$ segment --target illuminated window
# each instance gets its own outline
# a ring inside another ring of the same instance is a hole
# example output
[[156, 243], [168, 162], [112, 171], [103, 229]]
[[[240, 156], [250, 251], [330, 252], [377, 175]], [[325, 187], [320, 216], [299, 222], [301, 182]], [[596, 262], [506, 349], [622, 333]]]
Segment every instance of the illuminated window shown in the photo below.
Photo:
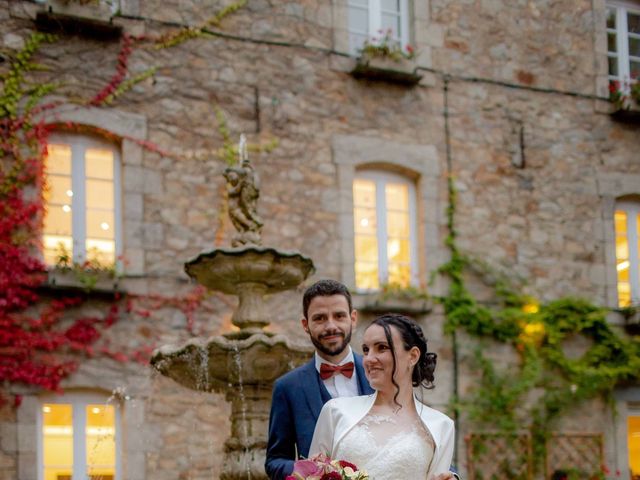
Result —
[[357, 174], [353, 184], [355, 257], [355, 270], [356, 288], [364, 290], [374, 290], [379, 288], [381, 284], [392, 284], [406, 287], [415, 282], [416, 271], [415, 236], [415, 188], [412, 182], [402, 176], [379, 172], [362, 172]]
[[118, 448], [119, 441], [117, 431], [119, 412], [115, 405], [105, 404], [105, 398], [89, 395], [71, 395], [59, 397], [52, 401], [46, 401], [41, 404], [41, 437], [39, 453], [41, 480], [115, 480], [119, 479]]
[[618, 302], [618, 307], [625, 307], [640, 302], [640, 266], [639, 261], [640, 243], [640, 204], [635, 202], [618, 202], [614, 217], [616, 241], [616, 259]]
[[640, 4], [629, 5], [629, 2], [612, 2], [607, 2], [607, 33], [609, 76], [610, 80], [626, 81], [640, 76]]
[[356, 54], [366, 40], [376, 43], [373, 39], [381, 39], [381, 31], [385, 32], [390, 31], [391, 38], [403, 47], [409, 43], [408, 24], [408, 0], [348, 0], [348, 20], [349, 44], [351, 53]]
[[82, 263], [86, 260], [97, 266], [113, 265], [117, 257], [119, 248], [118, 234], [120, 230], [119, 219], [119, 160], [117, 150], [113, 144], [91, 137], [61, 134], [51, 136], [45, 161], [46, 181], [45, 195], [46, 209], [44, 221], [43, 254], [46, 264], [54, 266], [61, 263]]
[[630, 473], [630, 477], [634, 480], [640, 479], [640, 408], [636, 408], [631, 410], [627, 418], [627, 433], [628, 455]]

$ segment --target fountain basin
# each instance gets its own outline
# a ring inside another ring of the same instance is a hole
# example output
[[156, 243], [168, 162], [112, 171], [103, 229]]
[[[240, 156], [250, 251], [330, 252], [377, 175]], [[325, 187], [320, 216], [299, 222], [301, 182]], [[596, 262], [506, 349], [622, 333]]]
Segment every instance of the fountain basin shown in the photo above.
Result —
[[257, 284], [264, 286], [264, 294], [270, 294], [288, 290], [298, 285], [314, 272], [314, 267], [311, 259], [296, 252], [280, 251], [270, 247], [249, 246], [240, 248], [219, 248], [199, 255], [185, 264], [185, 272], [200, 284], [212, 290], [221, 291], [228, 294], [235, 294], [239, 292], [238, 286], [246, 283]]
[[271, 386], [276, 379], [290, 370], [308, 361], [313, 351], [312, 347], [295, 343], [282, 335], [270, 335], [266, 333], [255, 333], [247, 338], [241, 339], [228, 338], [224, 336], [215, 336], [208, 339], [193, 339], [180, 346], [167, 345], [159, 348], [152, 355], [151, 364], [156, 370], [188, 388], [201, 391], [227, 392], [239, 385], [266, 385]]
[[271, 323], [270, 313], [265, 310], [264, 299], [265, 295], [289, 290], [299, 285], [315, 270], [311, 259], [296, 252], [285, 252], [265, 247], [249, 246], [240, 248], [221, 248], [202, 254], [185, 264], [185, 271], [192, 278], [209, 289], [239, 296], [239, 307], [234, 311], [231, 321], [236, 327], [254, 333]]

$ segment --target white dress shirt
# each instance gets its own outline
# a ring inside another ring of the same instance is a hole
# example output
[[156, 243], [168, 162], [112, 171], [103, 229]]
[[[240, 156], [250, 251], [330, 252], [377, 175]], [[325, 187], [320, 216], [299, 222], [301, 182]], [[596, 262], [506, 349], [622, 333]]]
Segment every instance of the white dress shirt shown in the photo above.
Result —
[[315, 366], [318, 372], [320, 372], [320, 367], [322, 363], [340, 366], [349, 362], [354, 362], [354, 371], [352, 377], [348, 378], [342, 374], [337, 374], [325, 380], [322, 380], [332, 398], [343, 397], [350, 397], [359, 395], [358, 387], [357, 372], [355, 368], [355, 364], [353, 352], [350, 346], [348, 346], [348, 352], [344, 359], [339, 364], [335, 364], [321, 358], [317, 352], [315, 354]]

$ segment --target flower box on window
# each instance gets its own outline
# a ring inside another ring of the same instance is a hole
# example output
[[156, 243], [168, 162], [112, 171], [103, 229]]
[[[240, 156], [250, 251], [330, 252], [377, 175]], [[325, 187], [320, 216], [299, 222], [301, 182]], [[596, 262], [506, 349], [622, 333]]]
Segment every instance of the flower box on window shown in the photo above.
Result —
[[46, 282], [40, 287], [45, 290], [76, 292], [80, 291], [85, 292], [90, 292], [95, 295], [105, 294], [109, 296], [122, 291], [119, 284], [120, 277], [114, 271], [102, 270], [87, 270], [64, 268], [54, 268], [49, 270], [48, 269]]
[[45, 0], [46, 9], [51, 13], [70, 16], [80, 18], [109, 22], [119, 9], [119, 0]]
[[615, 120], [622, 122], [635, 124], [640, 123], [640, 107], [636, 106], [637, 107], [623, 108], [619, 108], [613, 111], [611, 115]]
[[378, 292], [362, 293], [355, 293], [353, 296], [355, 308], [360, 311], [375, 314], [390, 312], [400, 313], [411, 316], [422, 315], [429, 313], [433, 307], [432, 300], [417, 289], [409, 287], [406, 291], [398, 290], [383, 290]]
[[622, 122], [631, 123], [640, 123], [640, 82], [634, 80], [630, 82], [625, 82], [611, 81], [609, 85], [609, 98], [614, 107], [611, 114], [614, 119]]
[[38, 13], [36, 17], [36, 23], [41, 30], [57, 33], [63, 33], [103, 39], [119, 38], [122, 32], [122, 27], [111, 23], [112, 18], [118, 13], [120, 6], [120, 0], [43, 0], [44, 10]]
[[409, 43], [403, 46], [400, 40], [393, 36], [393, 31], [390, 29], [386, 31], [379, 30], [380, 37], [374, 37], [366, 40], [358, 51], [359, 55], [356, 62], [356, 66], [351, 73], [357, 78], [364, 78], [372, 80], [379, 80], [402, 84], [413, 85], [419, 82], [422, 77], [416, 73], [416, 66], [415, 61], [416, 51]]
[[416, 73], [416, 66], [413, 60], [401, 59], [397, 60], [389, 58], [360, 56], [357, 60], [355, 68], [351, 72], [354, 77], [402, 84], [407, 85], [416, 85], [423, 77]]

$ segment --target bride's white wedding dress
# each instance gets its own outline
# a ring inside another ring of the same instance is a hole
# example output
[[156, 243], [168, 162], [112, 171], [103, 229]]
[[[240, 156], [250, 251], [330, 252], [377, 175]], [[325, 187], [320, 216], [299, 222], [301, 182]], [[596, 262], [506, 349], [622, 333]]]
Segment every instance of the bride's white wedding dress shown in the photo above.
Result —
[[425, 480], [430, 476], [448, 472], [453, 455], [455, 436], [454, 422], [444, 414], [419, 402], [414, 398], [415, 413], [404, 410], [396, 414], [374, 407], [377, 394], [367, 396], [334, 398], [325, 404], [317, 421], [309, 452], [309, 458], [322, 453], [336, 460], [346, 460], [367, 471], [371, 480], [396, 480], [400, 479]]
[[346, 459], [358, 467], [367, 471], [371, 480], [426, 479], [433, 456], [435, 447], [434, 441], [419, 419], [414, 419], [385, 415], [368, 414], [346, 434], [338, 445], [333, 457], [337, 459]]

